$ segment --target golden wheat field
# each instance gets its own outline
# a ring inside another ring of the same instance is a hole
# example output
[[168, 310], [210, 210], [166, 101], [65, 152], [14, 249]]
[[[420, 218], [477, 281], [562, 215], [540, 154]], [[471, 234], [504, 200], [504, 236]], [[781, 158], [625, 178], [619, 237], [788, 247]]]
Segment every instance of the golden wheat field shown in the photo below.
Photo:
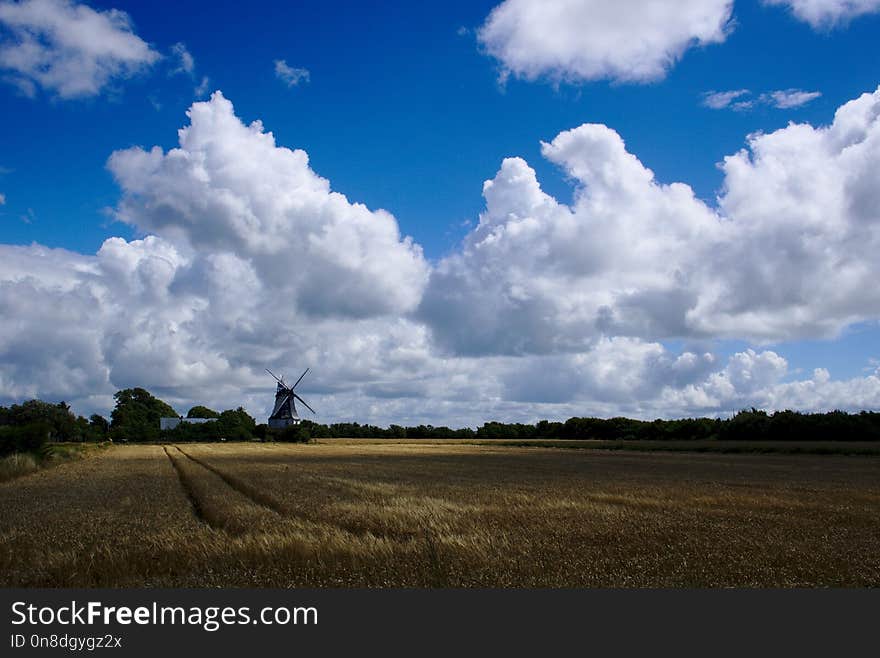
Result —
[[316, 444], [203, 444], [115, 446], [81, 459], [0, 484], [0, 586], [512, 587], [879, 586], [880, 577], [880, 459], [869, 457], [615, 452], [409, 442], [327, 441]]

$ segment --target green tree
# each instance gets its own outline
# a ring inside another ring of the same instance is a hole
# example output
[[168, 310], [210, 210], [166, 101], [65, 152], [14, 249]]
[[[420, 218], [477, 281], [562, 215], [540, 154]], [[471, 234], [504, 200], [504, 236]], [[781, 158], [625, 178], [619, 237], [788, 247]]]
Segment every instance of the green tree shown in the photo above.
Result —
[[178, 417], [177, 413], [170, 405], [155, 397], [143, 388], [132, 388], [118, 391], [114, 396], [116, 405], [111, 415], [110, 434], [114, 441], [124, 441], [137, 442], [158, 440], [160, 435], [159, 418], [164, 417]]
[[87, 436], [87, 440], [99, 442], [107, 440], [109, 437], [110, 423], [102, 416], [98, 414], [92, 414], [89, 418], [89, 422]]
[[187, 414], [187, 418], [196, 418], [207, 419], [211, 418], [215, 419], [220, 418], [221, 414], [218, 412], [201, 405], [197, 405], [190, 409]]
[[219, 414], [217, 422], [217, 432], [220, 436], [229, 440], [250, 440], [254, 438], [256, 427], [256, 421], [241, 406], [234, 410], [226, 410]]
[[46, 428], [49, 440], [58, 441], [68, 441], [77, 440], [79, 434], [75, 416], [71, 411], [69, 406], [64, 401], [55, 404], [33, 399], [20, 404], [16, 404], [7, 409], [2, 409], [2, 425], [21, 426], [37, 424]]
[[285, 428], [271, 431], [271, 435], [274, 440], [281, 442], [309, 443], [311, 439], [309, 428], [299, 425], [291, 425]]

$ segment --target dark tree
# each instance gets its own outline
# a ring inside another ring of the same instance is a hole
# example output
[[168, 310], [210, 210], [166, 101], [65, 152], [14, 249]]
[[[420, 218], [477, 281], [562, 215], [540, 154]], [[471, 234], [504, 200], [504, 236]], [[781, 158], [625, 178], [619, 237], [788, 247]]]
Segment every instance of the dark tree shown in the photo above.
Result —
[[214, 419], [220, 418], [221, 414], [218, 412], [201, 405], [197, 405], [190, 409], [187, 414], [187, 418]]
[[110, 436], [110, 424], [108, 420], [99, 414], [93, 414], [89, 417], [88, 426], [84, 440], [97, 442], [106, 441]]
[[174, 417], [179, 416], [172, 407], [163, 401], [155, 397], [143, 388], [132, 388], [118, 391], [114, 396], [116, 405], [111, 415], [110, 433], [114, 441], [124, 441], [137, 442], [158, 440], [160, 436], [159, 419], [163, 417]]
[[241, 406], [234, 410], [226, 410], [220, 414], [216, 423], [218, 435], [228, 440], [249, 440], [253, 439], [256, 428], [256, 421]]

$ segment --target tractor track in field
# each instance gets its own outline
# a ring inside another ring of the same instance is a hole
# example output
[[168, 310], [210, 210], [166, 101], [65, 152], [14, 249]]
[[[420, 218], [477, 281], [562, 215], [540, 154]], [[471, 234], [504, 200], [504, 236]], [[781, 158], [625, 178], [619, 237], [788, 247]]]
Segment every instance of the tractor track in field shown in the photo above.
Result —
[[[225, 484], [251, 502], [284, 518], [291, 518], [296, 516], [295, 512], [271, 495], [199, 458], [192, 455], [182, 449], [177, 444], [172, 448], [190, 461], [220, 478]], [[375, 528], [368, 530], [356, 524], [336, 521], [331, 524], [341, 531], [356, 537], [363, 537], [368, 534], [389, 539], [410, 541], [424, 534], [426, 541], [430, 543], [430, 530], [426, 528], [405, 533], [383, 532]], [[186, 475], [176, 463], [175, 468], [199, 518], [214, 528], [230, 532], [231, 528], [220, 519], [213, 518], [199, 501], [198, 494], [187, 480]], [[165, 448], [173, 464], [175, 459]], [[240, 531], [232, 534], [241, 534]]]
[[[296, 513], [273, 496], [199, 458], [192, 455], [182, 449], [177, 444], [169, 447], [164, 447], [165, 451], [178, 474], [182, 486], [192, 504], [196, 516], [211, 527], [235, 534], [241, 534], [246, 531], [240, 527], [236, 530], [221, 517], [204, 504], [198, 492], [198, 487], [193, 485], [188, 476], [176, 460], [184, 458], [216, 476], [231, 489], [259, 507], [285, 518], [296, 518]], [[359, 537], [368, 534], [366, 530], [347, 523], [333, 523], [340, 530]]]
[[[237, 477], [222, 470], [204, 460], [187, 453], [177, 445], [172, 445], [173, 449], [190, 461], [220, 478], [225, 484], [251, 502], [284, 518], [292, 518], [297, 516], [295, 512], [271, 495], [259, 489]], [[200, 502], [198, 494], [188, 480], [188, 476], [182, 470], [166, 447], [166, 453], [177, 471], [184, 489], [192, 502], [197, 516], [213, 528], [229, 531], [228, 527], [220, 520], [214, 519]], [[338, 529], [357, 537], [362, 537], [368, 534], [389, 538], [401, 539], [397, 533], [384, 533], [375, 529], [369, 531], [355, 524], [338, 522], [331, 523]], [[417, 536], [418, 532], [406, 533], [405, 539], [411, 539]]]
[[232, 490], [260, 508], [283, 517], [289, 515], [289, 511], [278, 500], [236, 477], [184, 451], [178, 445], [162, 446], [177, 474], [182, 487], [193, 508], [193, 512], [198, 519], [214, 529], [221, 530], [237, 536], [249, 531], [248, 527], [232, 521], [205, 498], [205, 491], [200, 492], [201, 487], [186, 471], [179, 460], [185, 460], [214, 475]]
[[221, 529], [210, 520], [203, 507], [200, 499], [196, 493], [190, 481], [169, 451], [167, 446], [163, 446], [164, 451], [177, 475], [183, 490], [193, 509], [194, 515], [202, 522], [213, 528]]
[[[216, 477], [226, 486], [259, 508], [281, 516], [280, 504], [257, 491], [245, 483], [188, 454], [176, 446], [162, 446], [177, 474], [181, 485], [192, 506], [195, 517], [213, 529], [222, 531], [235, 536], [249, 533], [252, 529], [250, 525], [228, 515], [223, 508], [218, 506], [204, 487], [183, 464], [191, 461], [199, 469], [206, 471]], [[266, 504], [267, 500], [275, 505]]]
[[174, 447], [189, 460], [215, 474], [230, 487], [256, 504], [268, 509], [282, 516], [287, 516], [291, 512], [283, 504], [274, 497], [264, 492], [235, 476], [223, 471], [203, 460], [193, 456], [175, 445]]

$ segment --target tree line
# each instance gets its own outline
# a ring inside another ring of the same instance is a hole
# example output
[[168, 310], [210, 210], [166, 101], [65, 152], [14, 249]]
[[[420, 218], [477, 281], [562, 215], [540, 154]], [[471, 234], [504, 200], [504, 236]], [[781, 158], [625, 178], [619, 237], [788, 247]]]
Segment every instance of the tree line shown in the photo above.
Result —
[[112, 440], [121, 442], [190, 441], [215, 441], [223, 438], [229, 440], [250, 440], [256, 438], [256, 422], [242, 407], [218, 412], [201, 405], [194, 406], [187, 412], [187, 418], [212, 419], [210, 423], [198, 424], [182, 423], [172, 430], [160, 430], [160, 417], [178, 417], [178, 413], [168, 404], [142, 388], [119, 390], [114, 396], [116, 404], [111, 414], [110, 433]]
[[114, 396], [115, 404], [109, 421], [97, 413], [87, 418], [75, 415], [66, 402], [50, 403], [35, 399], [8, 407], [0, 406], [0, 457], [17, 452], [39, 453], [48, 442], [100, 442], [110, 440], [118, 442], [193, 441], [215, 441], [222, 437], [231, 440], [251, 440], [260, 436], [255, 420], [242, 408], [217, 412], [200, 405], [190, 408], [188, 418], [211, 418], [217, 421], [200, 425], [182, 424], [174, 430], [161, 431], [159, 418], [179, 416], [173, 407], [142, 388], [131, 388], [118, 391]]
[[257, 440], [304, 441], [319, 438], [450, 439], [494, 439], [517, 440], [542, 439], [574, 440], [581, 439], [614, 440], [694, 440], [865, 441], [880, 440], [880, 412], [850, 413], [835, 411], [824, 413], [802, 413], [788, 410], [772, 413], [752, 408], [725, 419], [695, 418], [644, 421], [621, 417], [606, 419], [591, 417], [573, 417], [563, 422], [541, 421], [534, 424], [487, 422], [476, 429], [427, 425], [382, 427], [354, 422], [323, 424], [307, 420], [283, 430], [272, 430], [265, 424], [259, 424], [241, 407], [218, 412], [202, 405], [193, 406], [187, 413], [187, 418], [208, 418], [214, 422], [198, 424], [182, 423], [172, 430], [160, 430], [160, 417], [179, 417], [173, 407], [141, 387], [119, 390], [114, 396], [115, 404], [109, 421], [96, 413], [86, 418], [74, 414], [65, 402], [53, 403], [35, 400], [0, 408], [0, 456], [16, 452], [37, 452], [50, 441], [83, 442], [117, 441], [124, 442]]
[[700, 440], [855, 441], [880, 441], [880, 413], [865, 411], [854, 414], [838, 411], [823, 413], [802, 413], [788, 410], [771, 413], [753, 408], [741, 411], [728, 419], [696, 418], [645, 421], [621, 417], [607, 419], [591, 417], [573, 417], [563, 422], [541, 421], [534, 424], [488, 422], [474, 430], [469, 428], [453, 429], [443, 426], [422, 425], [415, 427], [391, 426], [387, 428], [355, 423], [339, 423], [324, 425], [304, 420], [300, 427], [314, 438], [425, 438], [527, 440], [534, 439], [579, 440]]
[[75, 415], [65, 402], [50, 403], [35, 399], [8, 407], [0, 406], [0, 457], [15, 452], [37, 452], [49, 441], [80, 442], [99, 442], [109, 439], [110, 423], [102, 416], [94, 414], [87, 418]]

